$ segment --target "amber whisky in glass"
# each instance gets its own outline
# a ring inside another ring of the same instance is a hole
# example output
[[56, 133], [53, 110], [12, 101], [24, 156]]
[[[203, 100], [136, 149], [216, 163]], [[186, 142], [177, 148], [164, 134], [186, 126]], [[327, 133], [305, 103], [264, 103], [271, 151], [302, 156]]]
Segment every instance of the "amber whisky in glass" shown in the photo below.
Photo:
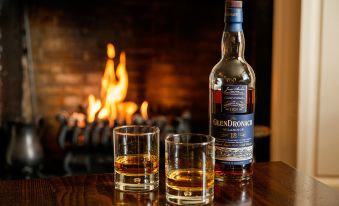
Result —
[[126, 126], [118, 127], [113, 130], [114, 168], [115, 188], [122, 191], [133, 191], [142, 192], [151, 191], [157, 188], [159, 184], [159, 128], [148, 126], [135, 126]]
[[141, 154], [137, 154], [135, 155], [118, 156], [115, 161], [115, 169], [117, 173], [125, 175], [141, 176], [145, 174], [155, 174], [159, 171], [158, 157], [155, 155]]
[[181, 205], [205, 205], [213, 202], [214, 194], [214, 154], [215, 156], [214, 147], [214, 138], [208, 135], [198, 134], [194, 134], [173, 134], [166, 137], [165, 144], [165, 156], [166, 190], [166, 199], [170, 204]]
[[[210, 188], [214, 186], [214, 175], [212, 172], [208, 172], [204, 173], [204, 171], [197, 169], [180, 169], [178, 170], [170, 171], [167, 177], [167, 183], [168, 187], [178, 190], [188, 191], [201, 191], [204, 185], [208, 191]], [[206, 181], [204, 183], [204, 179], [205, 177]]]

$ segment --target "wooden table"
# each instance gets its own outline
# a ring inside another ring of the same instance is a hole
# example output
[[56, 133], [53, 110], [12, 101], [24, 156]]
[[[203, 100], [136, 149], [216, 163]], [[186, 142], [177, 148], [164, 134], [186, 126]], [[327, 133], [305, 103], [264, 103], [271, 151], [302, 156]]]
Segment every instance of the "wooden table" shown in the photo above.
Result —
[[[147, 193], [130, 193], [115, 191], [113, 185], [113, 174], [101, 174], [99, 175], [78, 176], [70, 177], [57, 177], [44, 179], [13, 181], [0, 181], [0, 205], [29, 205], [40, 206], [58, 205], [63, 206], [74, 205], [79, 206], [84, 205], [93, 206], [100, 205], [104, 206], [115, 205], [166, 205], [166, 201], [164, 193], [164, 180], [162, 177], [159, 190]], [[272, 162], [268, 163], [259, 163], [255, 164], [254, 179], [246, 184], [229, 184], [215, 183], [215, 198], [214, 205], [298, 205], [302, 206], [315, 205], [319, 206], [326, 205], [339, 205], [339, 192], [338, 192], [310, 177], [304, 175], [298, 172], [293, 168], [281, 162]]]

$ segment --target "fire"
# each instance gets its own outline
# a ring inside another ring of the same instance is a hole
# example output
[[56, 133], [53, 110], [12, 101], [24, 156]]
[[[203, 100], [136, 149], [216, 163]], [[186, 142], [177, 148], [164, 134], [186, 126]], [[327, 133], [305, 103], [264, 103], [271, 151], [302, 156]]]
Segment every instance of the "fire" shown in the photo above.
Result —
[[101, 106], [101, 102], [100, 100], [96, 100], [94, 96], [93, 95], [89, 95], [88, 100], [87, 117], [87, 118], [89, 122], [93, 122], [95, 119], [95, 114], [100, 110]]
[[[115, 49], [113, 44], [109, 43], [107, 46], [107, 60], [105, 69], [104, 74], [101, 81], [101, 89], [100, 93], [101, 97], [101, 100], [97, 99], [92, 95], [89, 95], [88, 99], [87, 118], [88, 122], [93, 122], [96, 118], [103, 119], [107, 119], [110, 121], [111, 125], [114, 124], [114, 120], [118, 120], [121, 125], [125, 120], [127, 124], [131, 124], [133, 114], [137, 111], [138, 107], [136, 103], [132, 102], [124, 102], [127, 94], [128, 84], [128, 76], [126, 68], [126, 56], [125, 52], [121, 52], [119, 59], [119, 63], [117, 66], [115, 71], [114, 61], [115, 53]], [[147, 104], [146, 106], [146, 110], [142, 112], [142, 116], [147, 118]]]
[[148, 106], [148, 102], [146, 101], [144, 101], [141, 106], [140, 108], [140, 112], [142, 116], [143, 119], [146, 120], [148, 119], [148, 111], [147, 113]]
[[118, 111], [119, 109], [119, 115], [118, 119], [119, 123], [123, 123], [124, 119], [126, 120], [126, 124], [129, 125], [132, 123], [132, 118], [133, 114], [137, 111], [138, 107], [134, 102], [126, 102], [119, 104]]

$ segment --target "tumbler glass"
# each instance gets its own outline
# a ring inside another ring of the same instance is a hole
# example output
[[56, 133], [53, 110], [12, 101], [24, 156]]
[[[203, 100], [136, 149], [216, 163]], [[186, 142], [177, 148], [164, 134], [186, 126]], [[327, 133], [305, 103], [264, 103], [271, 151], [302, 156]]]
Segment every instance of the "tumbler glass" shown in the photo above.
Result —
[[126, 126], [118, 127], [113, 130], [114, 156], [114, 166], [115, 188], [124, 191], [150, 191], [156, 189], [159, 184], [159, 128], [150, 126]]
[[215, 150], [214, 146], [215, 140], [212, 136], [200, 134], [188, 133], [190, 134], [176, 134], [167, 136], [165, 143], [165, 156], [166, 178], [166, 198], [168, 202], [172, 204], [183, 205], [187, 204], [196, 205], [202, 205], [212, 203], [214, 196], [214, 176], [215, 154]]

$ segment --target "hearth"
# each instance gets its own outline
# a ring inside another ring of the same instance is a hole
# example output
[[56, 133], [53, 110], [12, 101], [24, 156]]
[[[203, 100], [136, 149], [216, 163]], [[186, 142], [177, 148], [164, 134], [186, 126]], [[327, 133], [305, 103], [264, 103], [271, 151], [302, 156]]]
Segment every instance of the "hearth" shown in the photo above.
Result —
[[57, 115], [57, 120], [59, 123], [58, 142], [61, 149], [65, 152], [64, 161], [64, 168], [68, 175], [72, 175], [87, 172], [107, 172], [111, 170], [113, 165], [112, 152], [113, 145], [112, 141], [113, 128], [125, 125], [146, 125], [159, 127], [161, 132], [160, 141], [161, 154], [162, 160], [164, 157], [164, 140], [167, 135], [171, 133], [187, 133], [191, 131], [191, 115], [189, 111], [185, 111], [179, 116], [159, 114], [148, 115], [148, 102], [144, 101], [141, 105], [139, 110], [137, 103], [131, 101], [127, 102], [124, 101], [128, 93], [129, 78], [126, 66], [127, 58], [125, 53], [121, 52], [119, 60], [115, 65], [115, 46], [110, 42], [107, 46], [107, 57], [106, 64], [101, 81], [100, 98], [95, 97], [93, 94], [89, 94], [87, 103], [84, 113], [78, 112], [64, 112]]
[[[189, 131], [208, 134], [208, 78], [211, 68], [220, 57], [220, 32], [223, 26], [224, 1], [201, 2], [172, 0], [154, 1], [133, 0], [123, 1], [83, 1], [79, 2], [59, 1], [13, 1], [5, 0], [0, 2], [0, 93], [0, 150], [6, 152], [10, 137], [5, 125], [9, 122], [14, 122], [31, 124], [33, 119], [42, 117], [44, 125], [40, 141], [44, 151], [44, 157], [42, 173], [46, 175], [60, 175], [94, 171], [102, 165], [110, 164], [111, 132], [114, 127], [126, 124], [144, 124], [160, 126], [163, 137], [167, 133]], [[257, 87], [256, 124], [270, 126], [270, 113], [271, 31], [273, 1], [250, 1], [243, 10], [246, 14], [244, 28], [246, 36], [246, 58], [253, 67], [257, 75]], [[0, 173], [6, 170], [5, 152], [1, 153]], [[266, 138], [264, 161], [269, 158]], [[33, 80], [33, 89], [28, 89], [30, 80]], [[114, 68], [114, 72], [109, 72], [108, 68]], [[33, 76], [28, 75], [31, 68]], [[109, 94], [115, 94], [113, 100]], [[112, 80], [111, 85], [105, 84]], [[6, 177], [5, 173], [0, 176]]]

